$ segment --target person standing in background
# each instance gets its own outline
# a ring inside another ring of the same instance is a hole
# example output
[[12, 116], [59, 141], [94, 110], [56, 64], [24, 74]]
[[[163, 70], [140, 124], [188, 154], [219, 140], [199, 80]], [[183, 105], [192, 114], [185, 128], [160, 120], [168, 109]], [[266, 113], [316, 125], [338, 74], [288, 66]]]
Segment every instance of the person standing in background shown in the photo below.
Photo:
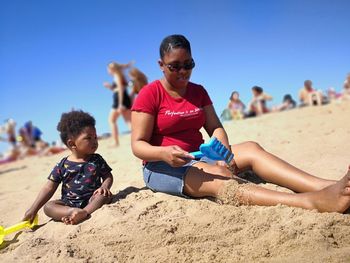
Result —
[[146, 75], [137, 68], [135, 67], [134, 67], [130, 69], [129, 74], [130, 80], [132, 84], [132, 90], [130, 94], [130, 97], [132, 101], [133, 102], [135, 98], [140, 91], [144, 86], [148, 84], [148, 81]]
[[124, 74], [124, 70], [130, 67], [134, 62], [130, 62], [127, 64], [119, 64], [115, 62], [112, 62], [108, 64], [107, 70], [110, 75], [113, 76], [114, 80], [112, 83], [113, 84], [106, 82], [102, 85], [109, 89], [113, 92], [113, 103], [112, 108], [109, 115], [109, 123], [114, 141], [113, 146], [119, 146], [119, 132], [117, 124], [117, 120], [121, 114], [129, 128], [131, 127], [131, 100], [129, 95], [127, 92], [127, 87], [128, 83], [126, 78]]

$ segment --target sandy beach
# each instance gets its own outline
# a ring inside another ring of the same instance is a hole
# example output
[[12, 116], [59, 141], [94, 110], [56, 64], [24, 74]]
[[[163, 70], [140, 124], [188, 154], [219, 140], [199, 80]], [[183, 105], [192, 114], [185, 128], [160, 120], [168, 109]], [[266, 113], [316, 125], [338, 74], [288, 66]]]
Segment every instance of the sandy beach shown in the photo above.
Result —
[[[257, 262], [350, 262], [350, 214], [322, 213], [279, 205], [272, 207], [222, 205], [207, 199], [191, 200], [153, 192], [144, 187], [141, 170], [141, 161], [132, 155], [130, 144], [130, 135], [123, 135], [120, 148], [112, 148], [110, 139], [101, 140], [98, 151], [113, 169], [114, 181], [112, 191], [115, 196], [112, 204], [103, 207], [95, 212], [89, 220], [74, 226], [52, 221], [40, 209], [39, 216], [39, 225], [34, 231], [26, 230], [7, 236], [0, 250], [0, 262]], [[344, 102], [318, 107], [312, 107], [265, 115], [261, 117], [233, 122], [228, 122], [224, 124], [232, 144], [250, 140], [259, 142], [264, 148], [291, 163], [313, 174], [324, 178], [339, 179], [345, 174], [350, 163], [350, 102]], [[0, 224], [5, 227], [10, 226], [20, 221], [25, 211], [32, 203], [54, 165], [70, 152], [66, 151], [60, 154], [47, 157], [33, 157], [0, 166]], [[261, 183], [265, 187], [286, 191], [286, 189], [266, 183]], [[60, 188], [53, 197], [60, 198]]]

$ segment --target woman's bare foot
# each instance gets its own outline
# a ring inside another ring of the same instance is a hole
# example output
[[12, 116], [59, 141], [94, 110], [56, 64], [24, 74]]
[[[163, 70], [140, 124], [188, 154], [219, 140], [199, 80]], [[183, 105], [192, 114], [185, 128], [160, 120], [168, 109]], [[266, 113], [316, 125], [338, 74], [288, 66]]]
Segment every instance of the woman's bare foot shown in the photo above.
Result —
[[314, 208], [321, 212], [338, 212], [342, 213], [346, 211], [350, 206], [350, 168], [346, 175], [336, 183], [316, 192], [311, 201]]
[[72, 212], [67, 216], [61, 218], [62, 222], [68, 225], [69, 224], [74, 225], [79, 223], [83, 221], [88, 217], [88, 213], [84, 210], [79, 208], [76, 208], [72, 210]]
[[119, 142], [114, 142], [110, 144], [111, 149], [112, 148], [115, 148], [119, 147]]

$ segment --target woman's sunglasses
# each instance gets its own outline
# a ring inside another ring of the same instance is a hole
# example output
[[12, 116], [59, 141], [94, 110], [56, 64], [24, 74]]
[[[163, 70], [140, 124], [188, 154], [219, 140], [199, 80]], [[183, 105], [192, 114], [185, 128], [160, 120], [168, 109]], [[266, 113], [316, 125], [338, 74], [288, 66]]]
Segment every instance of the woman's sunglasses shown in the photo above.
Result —
[[178, 72], [182, 69], [187, 70], [191, 70], [195, 67], [195, 63], [193, 59], [190, 62], [186, 63], [183, 64], [183, 65], [175, 63], [173, 64], [163, 64], [172, 72]]

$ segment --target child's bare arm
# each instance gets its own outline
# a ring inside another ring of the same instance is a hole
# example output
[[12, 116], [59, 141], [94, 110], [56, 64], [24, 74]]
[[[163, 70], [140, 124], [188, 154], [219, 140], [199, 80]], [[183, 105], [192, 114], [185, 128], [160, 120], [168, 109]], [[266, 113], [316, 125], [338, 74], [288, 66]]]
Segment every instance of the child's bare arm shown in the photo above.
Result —
[[40, 191], [36, 199], [29, 209], [26, 212], [23, 218], [23, 220], [28, 220], [32, 221], [37, 213], [44, 204], [52, 197], [56, 190], [59, 184], [54, 182], [50, 180], [48, 180], [48, 181]]
[[103, 187], [109, 189], [110, 189], [113, 183], [113, 176], [111, 172], [110, 172], [103, 177], [103, 182], [101, 187]]
[[94, 195], [98, 193], [105, 196], [110, 196], [113, 194], [110, 191], [110, 189], [113, 183], [113, 176], [110, 172], [103, 177], [103, 182], [100, 188], [97, 189], [94, 193]]

